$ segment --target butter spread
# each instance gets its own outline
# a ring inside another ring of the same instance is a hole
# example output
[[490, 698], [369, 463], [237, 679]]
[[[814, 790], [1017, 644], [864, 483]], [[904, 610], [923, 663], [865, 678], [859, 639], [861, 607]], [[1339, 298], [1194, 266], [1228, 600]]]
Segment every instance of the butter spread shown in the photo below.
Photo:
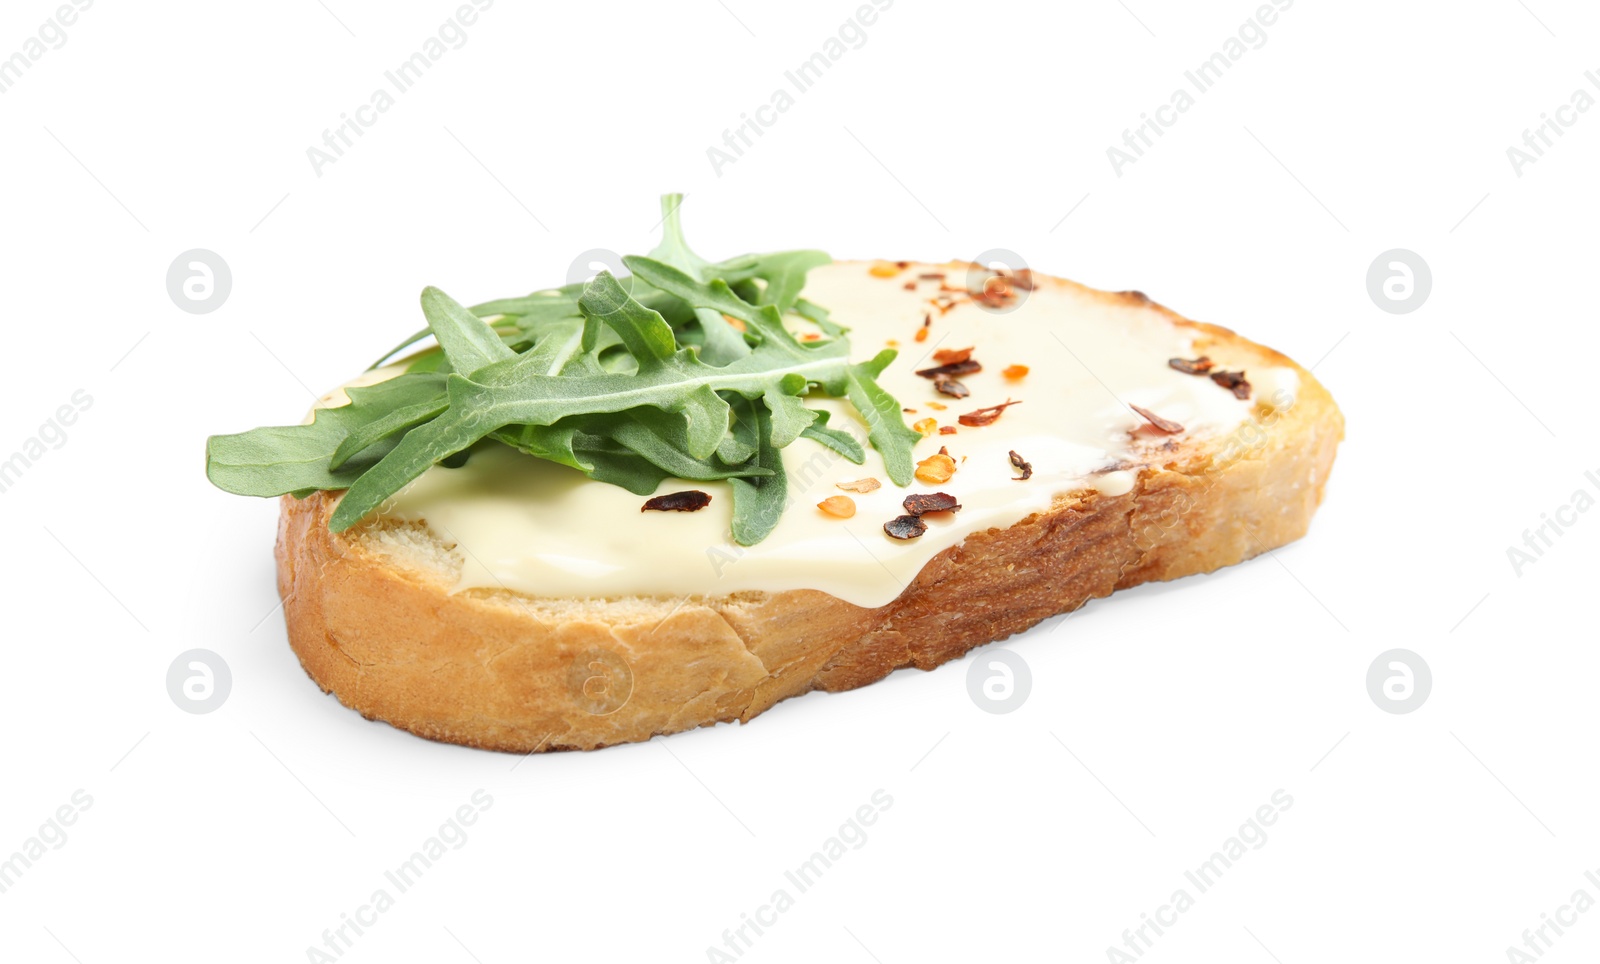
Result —
[[[908, 409], [907, 424], [930, 418], [956, 432], [925, 437], [915, 449], [919, 461], [946, 447], [958, 466], [949, 482], [899, 487], [890, 482], [878, 454], [868, 446], [866, 465], [857, 465], [807, 437], [783, 449], [791, 502], [774, 531], [756, 546], [740, 546], [731, 539], [731, 498], [727, 483], [666, 480], [656, 494], [695, 488], [711, 494], [710, 506], [695, 512], [640, 512], [645, 498], [503, 446], [485, 446], [458, 469], [435, 466], [383, 507], [385, 516], [425, 523], [463, 562], [457, 589], [501, 587], [537, 596], [716, 595], [748, 590], [818, 589], [865, 608], [891, 602], [931, 558], [975, 532], [1006, 527], [1049, 507], [1057, 493], [1094, 490], [1105, 496], [1125, 495], [1136, 483], [1133, 432], [1147, 423], [1129, 407], [1134, 404], [1185, 426], [1184, 439], [1225, 436], [1260, 402], [1290, 405], [1298, 382], [1293, 368], [1251, 369], [1254, 398], [1243, 401], [1207, 377], [1185, 374], [1168, 367], [1167, 358], [1196, 356], [1195, 331], [1134, 300], [1117, 300], [1044, 277], [1000, 311], [962, 297], [946, 312], [931, 303], [944, 283], [960, 289], [966, 282], [962, 267], [913, 264], [887, 278], [862, 263], [837, 263], [811, 271], [803, 294], [846, 327], [858, 362], [897, 342], [900, 354], [878, 381]], [[909, 493], [945, 491], [961, 501], [960, 512], [928, 514], [926, 535], [905, 542], [886, 536], [882, 524], [905, 512], [900, 503]], [[972, 394], [960, 399], [940, 394], [916, 370], [934, 366], [934, 351], [970, 347], [983, 371], [957, 376]], [[806, 404], [833, 412], [828, 425], [865, 437], [864, 426], [846, 401], [812, 396]], [[987, 427], [961, 426], [958, 415], [1011, 400], [1020, 401]], [[818, 510], [817, 502], [842, 493], [855, 500], [856, 514], [845, 520]], [[884, 483], [871, 493], [843, 492], [835, 484], [870, 477]], [[1205, 349], [1220, 367], [1243, 367], [1222, 345]], [[1010, 451], [1032, 464], [1032, 478], [1019, 482]], [[370, 384], [399, 372], [392, 367], [367, 374], [350, 385]], [[342, 405], [348, 397], [336, 389], [319, 404]], [[793, 331], [814, 332], [810, 322], [792, 316]], [[1007, 378], [1008, 366], [1028, 366], [1022, 378]], [[928, 317], [926, 341], [914, 340]], [[919, 276], [945, 272], [948, 282]]]

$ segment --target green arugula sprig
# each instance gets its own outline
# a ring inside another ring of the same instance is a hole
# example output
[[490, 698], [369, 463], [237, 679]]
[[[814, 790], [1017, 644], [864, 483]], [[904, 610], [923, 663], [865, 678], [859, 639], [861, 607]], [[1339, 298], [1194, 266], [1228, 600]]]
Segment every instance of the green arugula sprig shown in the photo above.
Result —
[[[826, 310], [799, 297], [808, 271], [831, 260], [819, 251], [795, 251], [706, 262], [687, 247], [678, 218], [679, 195], [664, 196], [664, 240], [649, 256], [627, 256], [628, 287], [606, 271], [589, 282], [465, 308], [435, 287], [424, 290], [421, 307], [429, 325], [380, 358], [375, 368], [431, 335], [438, 344], [410, 358], [405, 373], [373, 386], [349, 389], [350, 405], [317, 411], [312, 423], [213, 437], [207, 443], [207, 473], [214, 485], [239, 495], [272, 496], [348, 488], [329, 524], [337, 532], [354, 525], [435, 464], [458, 465], [475, 445], [504, 444], [644, 496], [670, 476], [692, 481], [728, 480], [732, 489], [734, 539], [751, 546], [772, 532], [788, 499], [780, 449], [805, 436], [860, 464], [866, 455], [855, 435], [827, 425], [827, 413], [807, 407], [802, 399], [813, 390], [852, 401], [893, 482], [908, 486], [913, 476], [912, 445], [921, 436], [904, 424], [900, 404], [875, 382], [896, 353], [886, 350], [867, 362], [852, 363], [846, 330], [830, 321]], [[828, 337], [802, 344], [783, 324], [788, 312], [813, 320]]]

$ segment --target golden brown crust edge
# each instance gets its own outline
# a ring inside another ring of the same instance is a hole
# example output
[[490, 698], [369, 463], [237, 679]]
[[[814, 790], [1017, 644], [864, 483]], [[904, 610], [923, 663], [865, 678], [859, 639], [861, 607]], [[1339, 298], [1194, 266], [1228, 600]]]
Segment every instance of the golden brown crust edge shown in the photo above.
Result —
[[[340, 493], [283, 498], [275, 557], [290, 643], [312, 680], [352, 709], [429, 739], [507, 751], [596, 748], [733, 720], [747, 721], [783, 699], [817, 689], [837, 691], [869, 684], [904, 666], [928, 669], [1123, 587], [1217, 570], [1303, 536], [1319, 503], [1343, 430], [1342, 415], [1323, 386], [1291, 360], [1218, 327], [1191, 322], [1151, 305], [1262, 366], [1293, 366], [1301, 379], [1293, 407], [1273, 411], [1263, 405], [1231, 436], [1151, 454], [1130, 493], [1109, 498], [1090, 491], [1058, 495], [1051, 509], [1009, 527], [978, 532], [932, 559], [898, 598], [880, 609], [864, 609], [815, 590], [699, 597], [541, 600], [502, 590], [451, 593], [452, 574], [364, 537], [360, 528], [336, 535], [326, 525]], [[1096, 294], [1148, 304], [1142, 293]]]

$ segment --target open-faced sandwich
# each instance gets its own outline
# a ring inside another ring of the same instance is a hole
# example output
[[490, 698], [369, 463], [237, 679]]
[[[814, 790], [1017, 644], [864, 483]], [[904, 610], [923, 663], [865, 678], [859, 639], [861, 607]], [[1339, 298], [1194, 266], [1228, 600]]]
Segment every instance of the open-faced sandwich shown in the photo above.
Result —
[[790, 695], [860, 687], [906, 665], [927, 669], [1120, 588], [1214, 570], [1293, 541], [1309, 528], [1342, 435], [1342, 417], [1326, 390], [1294, 361], [1216, 326], [1186, 320], [1136, 292], [1106, 293], [1027, 270], [971, 263], [835, 262], [819, 251], [794, 251], [705, 262], [683, 242], [675, 196], [666, 197], [662, 245], [586, 282], [466, 308], [432, 287], [421, 295], [427, 327], [323, 400], [304, 423], [209, 439], [208, 476], [230, 493], [282, 497], [276, 559], [290, 642], [310, 676], [350, 708], [431, 739], [511, 751], [595, 748], [757, 715]]

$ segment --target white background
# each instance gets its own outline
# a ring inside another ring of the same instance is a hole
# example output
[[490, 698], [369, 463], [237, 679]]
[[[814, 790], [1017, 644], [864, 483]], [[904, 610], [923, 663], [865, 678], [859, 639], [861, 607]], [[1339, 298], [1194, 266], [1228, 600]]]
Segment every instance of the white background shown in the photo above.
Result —
[[[894, 802], [853, 849], [742, 955], [747, 961], [1101, 960], [1281, 787], [1295, 802], [1252, 850], [1143, 954], [1146, 961], [1498, 961], [1599, 869], [1593, 585], [1600, 512], [1589, 512], [1519, 577], [1505, 552], [1600, 473], [1592, 399], [1600, 350], [1593, 291], [1600, 109], [1586, 114], [1519, 178], [1505, 152], [1600, 69], [1600, 10], [1573, 0], [1298, 3], [1137, 163], [1115, 174], [1105, 152], [1240, 28], [1255, 3], [1142, 0], [993, 5], [901, 0], [738, 161], [715, 174], [706, 152], [852, 16], [854, 2], [497, 4], [341, 160], [315, 174], [305, 152], [453, 14], [452, 2], [167, 3], [96, 4], [0, 98], [0, 241], [7, 351], [0, 457], [20, 448], [80, 388], [94, 404], [0, 499], [7, 554], [0, 857], [23, 844], [80, 788], [94, 803], [0, 899], [5, 960], [301, 961], [480, 787], [494, 799], [468, 836], [342, 954], [347, 961], [703, 960], [879, 788]], [[213, 491], [201, 471], [205, 436], [287, 421], [421, 322], [416, 293], [434, 283], [469, 303], [560, 282], [574, 254], [594, 247], [646, 251], [662, 191], [686, 190], [689, 237], [704, 255], [818, 246], [839, 257], [947, 259], [1005, 246], [1042, 270], [1110, 289], [1138, 288], [1191, 317], [1225, 324], [1317, 368], [1349, 421], [1326, 501], [1307, 539], [1229, 571], [1118, 594], [1006, 643], [1032, 667], [1033, 692], [1018, 712], [991, 716], [967, 697], [969, 659], [848, 693], [794, 699], [757, 720], [594, 753], [518, 757], [432, 744], [347, 712], [306, 678], [285, 642], [270, 556], [276, 505]], [[1394, 646], [1415, 650], [1433, 667], [1433, 695], [1411, 715], [1381, 713], [1366, 692], [1367, 665]], [[164, 288], [169, 263], [190, 248], [216, 250], [233, 268], [232, 297], [211, 315], [178, 311]], [[174, 656], [201, 646], [232, 665], [232, 697], [210, 716], [181, 713], [163, 682]], [[1432, 297], [1410, 315], [1379, 311], [1364, 281], [1375, 256], [1399, 246], [1432, 265]], [[0, 10], [0, 58], [20, 49], [55, 6], [15, 0]], [[1600, 911], [1588, 911], [1543, 959], [1589, 961], [1600, 951]]]

